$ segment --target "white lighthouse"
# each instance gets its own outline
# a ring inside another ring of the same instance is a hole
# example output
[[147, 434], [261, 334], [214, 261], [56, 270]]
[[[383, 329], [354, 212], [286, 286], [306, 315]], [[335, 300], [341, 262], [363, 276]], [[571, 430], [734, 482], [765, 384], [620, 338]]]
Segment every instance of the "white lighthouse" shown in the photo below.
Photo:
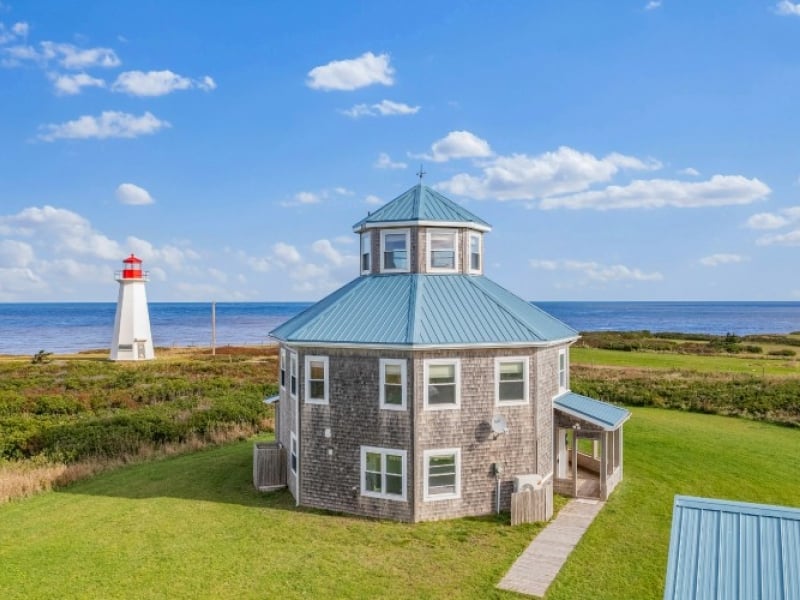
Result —
[[127, 258], [123, 260], [124, 268], [116, 274], [116, 280], [120, 283], [118, 301], [116, 312], [114, 330], [110, 353], [110, 360], [149, 360], [155, 357], [153, 347], [145, 285], [149, 278], [149, 273], [142, 271], [142, 260], [132, 254]]

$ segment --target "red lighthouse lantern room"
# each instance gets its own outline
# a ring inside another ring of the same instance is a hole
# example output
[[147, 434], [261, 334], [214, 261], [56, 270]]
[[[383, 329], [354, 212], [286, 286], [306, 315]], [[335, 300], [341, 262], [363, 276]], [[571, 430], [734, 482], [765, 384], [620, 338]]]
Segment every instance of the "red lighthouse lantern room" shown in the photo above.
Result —
[[132, 253], [130, 256], [123, 260], [124, 266], [121, 275], [121, 279], [143, 279], [142, 264], [142, 260], [138, 258]]

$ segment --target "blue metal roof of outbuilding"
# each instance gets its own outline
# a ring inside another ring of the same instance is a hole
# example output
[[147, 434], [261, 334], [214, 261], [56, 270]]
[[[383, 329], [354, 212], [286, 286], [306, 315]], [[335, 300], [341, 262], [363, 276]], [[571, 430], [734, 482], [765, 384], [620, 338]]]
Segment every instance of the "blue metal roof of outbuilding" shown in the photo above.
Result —
[[800, 509], [777, 506], [681, 496], [675, 496], [664, 600], [695, 600], [718, 599], [745, 600], [759, 598], [781, 600], [800, 600]]
[[481, 345], [490, 346], [540, 344], [577, 338], [577, 332], [553, 317], [483, 276], [459, 275], [392, 274], [359, 277], [271, 332], [272, 337], [288, 342], [312, 344], [444, 347]]
[[608, 430], [614, 430], [621, 426], [630, 416], [630, 412], [626, 409], [572, 392], [568, 392], [552, 400], [555, 408]]
[[458, 204], [432, 189], [420, 183], [411, 188], [366, 217], [353, 226], [354, 230], [360, 231], [364, 226], [390, 223], [423, 222], [441, 222], [476, 226], [482, 230], [490, 229], [489, 224]]

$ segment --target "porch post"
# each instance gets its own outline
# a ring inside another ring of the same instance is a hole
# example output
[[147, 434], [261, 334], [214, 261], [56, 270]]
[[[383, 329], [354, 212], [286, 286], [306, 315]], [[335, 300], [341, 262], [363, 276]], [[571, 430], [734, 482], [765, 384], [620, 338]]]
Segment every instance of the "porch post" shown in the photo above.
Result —
[[608, 456], [608, 433], [604, 429], [601, 433], [601, 454], [600, 477], [600, 500], [607, 500], [607, 478]]
[[571, 451], [572, 457], [573, 493], [573, 497], [578, 497], [578, 442], [576, 429], [572, 428], [572, 447]]

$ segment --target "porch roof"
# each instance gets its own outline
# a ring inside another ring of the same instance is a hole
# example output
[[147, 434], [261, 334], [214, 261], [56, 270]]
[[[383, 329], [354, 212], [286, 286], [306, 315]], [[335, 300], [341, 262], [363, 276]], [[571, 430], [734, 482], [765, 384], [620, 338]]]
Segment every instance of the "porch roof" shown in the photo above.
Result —
[[584, 420], [610, 431], [617, 430], [630, 416], [630, 412], [626, 409], [572, 392], [568, 392], [556, 398], [553, 402], [556, 409], [570, 415]]
[[683, 496], [675, 496], [664, 599], [698, 600], [722, 598], [764, 598], [791, 599], [800, 597], [800, 509], [787, 507]]

